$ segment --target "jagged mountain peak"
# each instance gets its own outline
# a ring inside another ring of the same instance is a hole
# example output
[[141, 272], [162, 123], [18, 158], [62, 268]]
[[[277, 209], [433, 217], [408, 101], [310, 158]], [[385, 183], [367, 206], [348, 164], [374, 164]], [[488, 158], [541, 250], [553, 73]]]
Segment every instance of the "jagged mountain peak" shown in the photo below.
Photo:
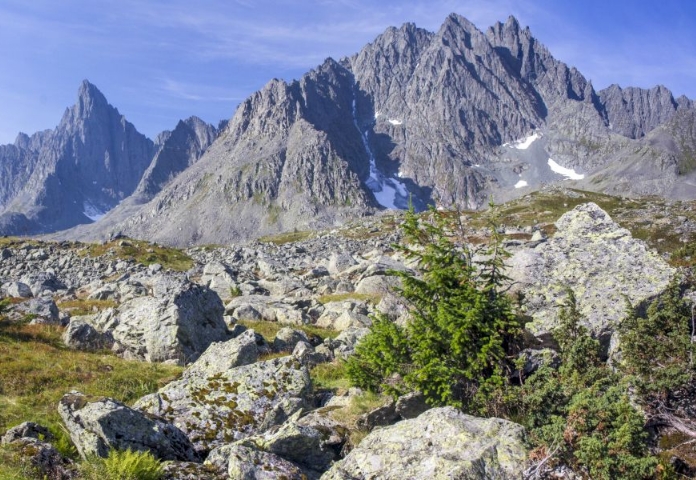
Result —
[[112, 108], [103, 93], [93, 84], [87, 80], [83, 80], [78, 90], [78, 97], [77, 102], [73, 108], [76, 117], [86, 116], [95, 111]]

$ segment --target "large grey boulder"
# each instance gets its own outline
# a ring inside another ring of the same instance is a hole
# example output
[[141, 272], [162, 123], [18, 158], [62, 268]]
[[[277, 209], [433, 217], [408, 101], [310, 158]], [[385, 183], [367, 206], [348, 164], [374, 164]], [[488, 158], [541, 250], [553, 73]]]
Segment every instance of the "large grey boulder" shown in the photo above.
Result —
[[10, 282], [2, 286], [7, 296], [11, 297], [20, 298], [29, 298], [33, 296], [32, 290], [29, 286], [24, 283], [15, 281], [16, 282]]
[[197, 461], [198, 457], [187, 437], [179, 429], [163, 420], [133, 409], [117, 401], [107, 398], [92, 402], [82, 393], [72, 392], [63, 397], [59, 403], [58, 410], [74, 444], [83, 458], [92, 455], [106, 457], [110, 449], [145, 451], [149, 451], [157, 458], [165, 460]]
[[36, 297], [24, 302], [16, 305], [15, 309], [20, 312], [31, 317], [31, 324], [60, 324], [61, 322], [58, 308], [52, 298], [48, 297]]
[[72, 318], [66, 328], [62, 335], [62, 339], [65, 345], [73, 349], [80, 350], [93, 351], [112, 348], [114, 341], [113, 337], [109, 331], [103, 333], [94, 328], [89, 322], [84, 320], [86, 316]]
[[123, 357], [153, 362], [173, 362], [184, 365], [197, 359], [212, 342], [228, 340], [229, 336], [223, 317], [224, 308], [219, 296], [210, 289], [176, 277], [159, 275], [148, 285], [152, 291], [152, 295], [137, 297], [125, 302], [115, 309], [103, 311], [91, 324], [101, 332], [110, 332], [116, 342], [114, 347]]
[[334, 460], [338, 459], [341, 443], [335, 448], [331, 430], [308, 424], [298, 424], [299, 411], [294, 416], [280, 426], [272, 428], [265, 432], [244, 439], [240, 443], [258, 450], [272, 453], [307, 468], [318, 471], [325, 471]]
[[342, 460], [336, 463], [322, 476], [321, 480], [365, 480], [369, 479], [392, 480], [435, 478], [470, 479], [522, 479], [527, 453], [524, 440], [525, 432], [522, 426], [505, 420], [494, 418], [483, 419], [467, 415], [452, 407], [434, 408], [413, 419], [403, 421], [391, 426], [374, 430], [353, 450]]
[[567, 298], [565, 289], [570, 288], [575, 294], [580, 312], [584, 315], [586, 325], [595, 336], [608, 340], [617, 323], [625, 316], [626, 297], [635, 305], [654, 297], [663, 291], [676, 272], [656, 253], [649, 250], [645, 243], [632, 237], [630, 232], [613, 221], [608, 214], [594, 203], [585, 203], [563, 215], [556, 223], [557, 232], [552, 238], [532, 249], [521, 250], [512, 257], [508, 274], [517, 283], [516, 287], [525, 293], [527, 313], [534, 319], [526, 326], [532, 333], [543, 339], [548, 339], [550, 333], [556, 325], [559, 307]]
[[186, 369], [183, 376], [186, 378], [200, 376], [208, 376], [226, 372], [231, 369], [241, 366], [251, 364], [257, 361], [259, 354], [259, 350], [256, 341], [256, 333], [251, 329], [243, 331], [240, 335], [233, 339], [222, 342], [214, 342], [208, 347], [200, 358]]
[[205, 265], [203, 271], [200, 283], [206, 286], [217, 293], [224, 300], [228, 300], [234, 297], [233, 292], [237, 287], [236, 277], [233, 271], [221, 262], [214, 261]]
[[205, 464], [218, 469], [226, 471], [230, 479], [243, 480], [275, 480], [279, 479], [294, 480], [305, 480], [307, 477], [299, 466], [275, 454], [255, 449], [247, 446], [235, 444], [221, 446], [213, 450], [206, 459]]
[[265, 430], [282, 422], [305, 405], [305, 398], [312, 387], [308, 371], [296, 358], [289, 356], [222, 370], [215, 363], [209, 368], [199, 368], [195, 363], [191, 368], [196, 373], [186, 372], [182, 379], [172, 382], [155, 393], [142, 398], [134, 406], [149, 413], [161, 416], [171, 422], [187, 434], [197, 450], [203, 452]]

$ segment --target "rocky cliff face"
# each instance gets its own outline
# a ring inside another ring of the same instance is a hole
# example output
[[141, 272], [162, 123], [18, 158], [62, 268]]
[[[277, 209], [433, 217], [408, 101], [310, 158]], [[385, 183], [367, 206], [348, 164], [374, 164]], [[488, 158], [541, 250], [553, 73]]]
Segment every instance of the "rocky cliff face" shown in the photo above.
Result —
[[[337, 62], [330, 59], [292, 84], [274, 80], [242, 104], [218, 139], [197, 164], [188, 169], [130, 218], [90, 230], [85, 238], [103, 237], [116, 232], [177, 244], [237, 241], [283, 230], [314, 228], [343, 222], [346, 218], [370, 213], [379, 208], [406, 208], [410, 199], [418, 209], [430, 205], [480, 207], [493, 194], [497, 200], [505, 200], [550, 183], [574, 180], [585, 188], [637, 194], [693, 195], [688, 178], [694, 133], [681, 126], [694, 104], [686, 98], [675, 100], [663, 86], [652, 90], [612, 87], [599, 93], [579, 71], [560, 62], [512, 17], [482, 32], [462, 16], [451, 14], [437, 32], [427, 32], [411, 24], [389, 29], [357, 54]], [[636, 155], [642, 149], [650, 150], [648, 155]]]
[[[56, 130], [28, 137], [20, 134], [14, 146], [4, 146], [0, 152], [0, 162], [4, 174], [0, 186], [0, 213], [0, 233], [9, 234], [16, 233], [33, 234], [67, 228], [80, 223], [88, 223], [98, 218], [132, 193], [150, 162], [153, 152], [153, 143], [141, 134], [112, 106], [95, 86], [85, 80], [79, 90], [77, 103], [66, 111]], [[21, 223], [24, 228], [17, 228]]]

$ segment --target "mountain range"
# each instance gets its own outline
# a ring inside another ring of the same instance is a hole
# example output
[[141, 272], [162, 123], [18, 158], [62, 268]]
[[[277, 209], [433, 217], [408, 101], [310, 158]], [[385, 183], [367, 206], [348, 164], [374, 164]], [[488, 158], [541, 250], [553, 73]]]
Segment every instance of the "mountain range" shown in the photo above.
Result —
[[658, 195], [673, 199], [696, 198], [696, 110], [693, 99], [676, 97], [664, 86], [647, 89], [614, 85], [599, 91], [576, 69], [559, 61], [513, 17], [482, 31], [460, 15], [451, 14], [436, 33], [409, 24], [387, 30], [359, 52], [338, 61], [330, 58], [292, 83], [274, 79], [239, 105], [232, 118], [216, 127], [191, 116], [152, 141], [139, 133], [87, 80], [79, 88], [77, 104], [67, 110], [56, 129], [18, 137], [13, 145], [0, 146], [0, 235], [53, 233], [54, 238], [93, 240], [121, 234], [176, 245], [227, 243], [294, 229], [311, 229], [340, 224], [388, 208], [483, 207], [492, 196], [497, 202], [524, 195], [549, 184], [562, 183], [582, 189], [629, 196]]

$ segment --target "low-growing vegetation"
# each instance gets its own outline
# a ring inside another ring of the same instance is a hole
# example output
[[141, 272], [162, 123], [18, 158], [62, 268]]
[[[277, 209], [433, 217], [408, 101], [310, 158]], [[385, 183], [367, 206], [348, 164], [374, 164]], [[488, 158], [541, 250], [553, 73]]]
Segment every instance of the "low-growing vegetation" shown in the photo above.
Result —
[[106, 255], [110, 255], [117, 259], [134, 261], [142, 264], [148, 266], [152, 264], [161, 264], [164, 268], [176, 271], [187, 271], [193, 267], [194, 261], [183, 251], [175, 248], [167, 247], [143, 241], [130, 239], [122, 239], [100, 244], [91, 244], [86, 249], [86, 254], [95, 257]]
[[157, 459], [149, 452], [143, 452], [128, 450], [122, 451], [111, 449], [107, 458], [95, 457], [91, 457], [82, 463], [79, 468], [81, 476], [86, 480], [160, 480], [164, 474], [162, 462]]
[[[34, 421], [47, 427], [57, 439], [54, 444], [62, 453], [74, 457], [75, 451], [61, 426], [57, 408], [58, 401], [66, 393], [74, 389], [89, 395], [111, 397], [129, 404], [143, 396], [153, 392], [179, 375], [182, 369], [176, 366], [122, 360], [109, 352], [86, 352], [70, 350], [61, 341], [62, 327], [43, 325], [30, 325], [20, 322], [10, 322], [0, 313], [0, 416], [0, 432], [25, 421]], [[1, 447], [0, 452], [0, 478], [35, 478], [30, 471], [30, 466], [22, 464], [20, 456], [9, 447]]]
[[349, 293], [344, 293], [328, 294], [322, 295], [317, 298], [317, 301], [322, 304], [352, 300], [360, 301], [376, 305], [382, 300], [382, 296], [378, 294], [363, 294], [355, 292], [351, 292]]
[[114, 308], [118, 305], [114, 300], [77, 299], [69, 300], [58, 301], [57, 304], [60, 310], [68, 312], [72, 316], [90, 315], [110, 308]]
[[287, 232], [279, 234], [260, 237], [258, 241], [262, 243], [270, 243], [276, 245], [281, 245], [298, 242], [305, 240], [313, 236], [315, 232], [309, 231], [295, 231], [291, 232]]

